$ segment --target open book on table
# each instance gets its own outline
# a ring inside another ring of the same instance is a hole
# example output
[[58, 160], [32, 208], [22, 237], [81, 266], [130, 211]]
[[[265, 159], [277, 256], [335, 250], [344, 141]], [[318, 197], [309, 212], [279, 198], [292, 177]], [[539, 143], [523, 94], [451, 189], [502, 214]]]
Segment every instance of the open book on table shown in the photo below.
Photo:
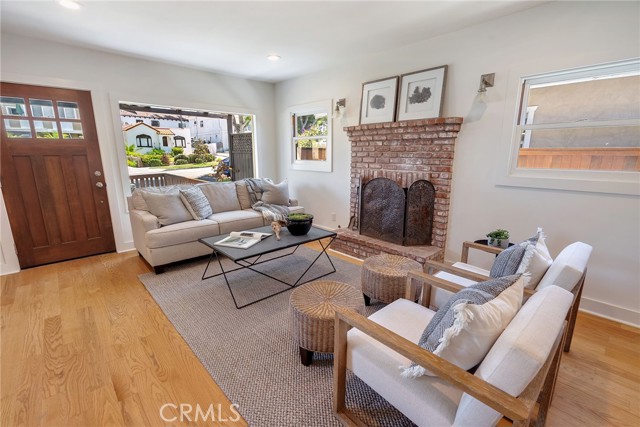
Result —
[[271, 233], [265, 233], [245, 231], [241, 231], [239, 232], [231, 232], [229, 236], [215, 243], [215, 245], [236, 248], [246, 249], [254, 245], [267, 237], [271, 236]]

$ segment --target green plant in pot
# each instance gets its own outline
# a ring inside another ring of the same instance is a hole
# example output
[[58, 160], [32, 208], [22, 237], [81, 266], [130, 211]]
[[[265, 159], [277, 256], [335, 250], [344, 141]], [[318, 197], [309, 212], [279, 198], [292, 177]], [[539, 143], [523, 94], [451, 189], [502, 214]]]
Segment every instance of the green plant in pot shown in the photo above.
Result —
[[306, 235], [310, 230], [312, 225], [313, 215], [305, 213], [290, 213], [287, 218], [287, 228], [292, 235]]
[[487, 244], [490, 246], [505, 248], [507, 248], [509, 244], [509, 231], [502, 229], [498, 229], [491, 232], [486, 235], [487, 239], [488, 239]]

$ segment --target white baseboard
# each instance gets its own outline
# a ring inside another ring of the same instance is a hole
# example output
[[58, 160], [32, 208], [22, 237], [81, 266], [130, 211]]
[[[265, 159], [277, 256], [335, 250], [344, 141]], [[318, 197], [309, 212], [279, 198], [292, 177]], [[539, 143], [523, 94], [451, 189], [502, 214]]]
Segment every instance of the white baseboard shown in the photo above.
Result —
[[617, 306], [600, 301], [582, 297], [580, 304], [580, 310], [597, 316], [602, 317], [621, 323], [636, 327], [640, 327], [640, 312], [626, 308]]

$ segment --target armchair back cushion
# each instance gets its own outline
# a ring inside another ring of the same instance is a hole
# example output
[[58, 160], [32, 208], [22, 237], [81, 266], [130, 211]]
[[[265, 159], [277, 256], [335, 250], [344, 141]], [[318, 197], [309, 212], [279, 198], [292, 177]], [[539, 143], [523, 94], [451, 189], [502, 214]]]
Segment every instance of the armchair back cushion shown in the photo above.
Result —
[[[549, 286], [530, 297], [495, 343], [475, 373], [476, 376], [514, 396], [520, 395], [544, 364], [563, 325], [574, 296], [569, 292], [556, 286]], [[501, 414], [466, 393], [463, 395], [457, 410], [454, 426], [458, 427], [473, 426], [493, 426], [501, 419]]]
[[582, 242], [576, 242], [564, 248], [556, 258], [538, 285], [537, 290], [541, 290], [553, 285], [558, 286], [571, 292], [584, 273], [592, 251], [592, 246]]

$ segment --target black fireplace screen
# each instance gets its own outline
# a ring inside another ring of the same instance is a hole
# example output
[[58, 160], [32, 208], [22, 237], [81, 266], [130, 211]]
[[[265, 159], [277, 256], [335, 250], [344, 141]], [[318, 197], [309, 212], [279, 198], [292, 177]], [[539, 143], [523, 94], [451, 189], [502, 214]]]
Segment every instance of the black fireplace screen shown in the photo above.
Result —
[[376, 178], [364, 184], [361, 192], [360, 211], [360, 234], [401, 245], [409, 246], [416, 245], [430, 245], [432, 233], [435, 190], [432, 184], [425, 180], [419, 180], [413, 183], [408, 189], [404, 189], [394, 181], [386, 178]]

